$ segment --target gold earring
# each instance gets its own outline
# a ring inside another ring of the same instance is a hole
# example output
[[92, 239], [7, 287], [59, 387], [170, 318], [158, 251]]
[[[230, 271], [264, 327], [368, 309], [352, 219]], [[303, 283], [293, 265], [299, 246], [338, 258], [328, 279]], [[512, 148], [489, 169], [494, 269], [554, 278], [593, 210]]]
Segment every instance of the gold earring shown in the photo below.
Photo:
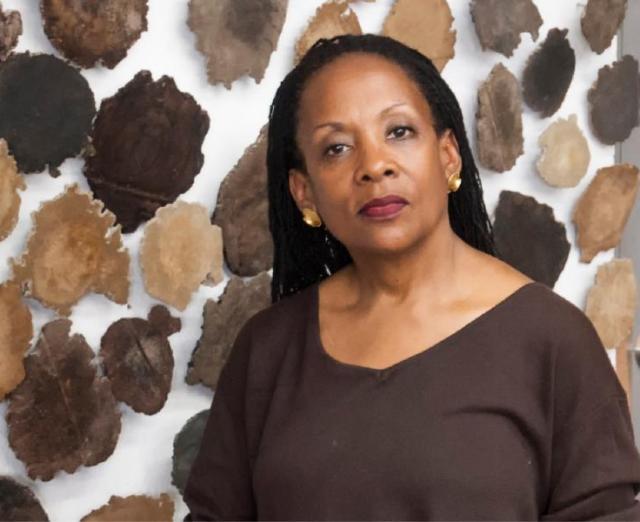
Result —
[[316, 211], [311, 208], [302, 208], [303, 217], [303, 221], [308, 225], [312, 227], [320, 227], [322, 223], [320, 217]]
[[460, 177], [460, 171], [457, 172], [449, 176], [448, 181], [448, 193], [454, 192], [458, 190], [460, 186], [462, 181]]

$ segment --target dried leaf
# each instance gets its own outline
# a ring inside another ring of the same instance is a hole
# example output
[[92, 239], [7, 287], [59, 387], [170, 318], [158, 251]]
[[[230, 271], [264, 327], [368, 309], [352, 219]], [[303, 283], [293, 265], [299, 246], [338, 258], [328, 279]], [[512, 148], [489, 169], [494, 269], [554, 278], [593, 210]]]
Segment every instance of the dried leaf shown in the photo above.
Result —
[[222, 228], [225, 259], [230, 269], [234, 274], [242, 276], [251, 276], [271, 268], [273, 259], [273, 243], [269, 228], [266, 161], [267, 139], [267, 127], [263, 126], [255, 143], [246, 149], [242, 157], [222, 182], [219, 189], [215, 211], [211, 221]]
[[502, 190], [495, 210], [494, 229], [494, 236], [499, 258], [532, 278], [553, 288], [564, 267], [570, 251], [570, 245], [567, 239], [564, 223], [555, 220], [553, 208], [548, 205], [537, 202], [534, 198], [517, 192]]
[[490, 49], [509, 57], [513, 56], [513, 51], [518, 47], [521, 41], [520, 34], [526, 32], [530, 33], [534, 41], [538, 39], [538, 32], [543, 21], [537, 8], [532, 0], [510, 0], [506, 2], [502, 0], [472, 0], [470, 8], [471, 15], [481, 46], [483, 50]]
[[191, 298], [192, 293], [204, 282], [214, 286], [223, 280], [222, 268], [223, 260], [222, 231], [220, 227], [210, 223], [206, 207], [199, 204], [178, 201], [157, 210], [155, 217], [146, 226], [140, 248], [140, 260], [145, 288], [150, 295], [180, 310], [184, 310]]
[[121, 522], [125, 521], [148, 522], [159, 522], [163, 521], [170, 522], [173, 520], [174, 512], [174, 505], [173, 501], [168, 494], [164, 493], [157, 498], [144, 495], [136, 495], [124, 497], [112, 496], [107, 504], [98, 509], [93, 511], [81, 519], [81, 522]]
[[595, 285], [590, 288], [588, 293], [585, 312], [594, 325], [605, 348], [616, 348], [621, 346], [623, 342], [630, 338], [634, 323], [637, 298], [637, 286], [631, 259], [614, 259], [609, 262], [599, 266], [596, 276]]
[[4, 61], [15, 47], [23, 30], [21, 16], [18, 11], [2, 11], [2, 7], [0, 3], [0, 61]]
[[14, 229], [18, 219], [21, 200], [17, 190], [26, 190], [26, 185], [22, 177], [18, 174], [16, 162], [9, 153], [7, 143], [4, 139], [0, 138], [0, 240], [5, 239]]
[[634, 204], [637, 191], [640, 184], [640, 174], [636, 165], [624, 164], [599, 169], [591, 182], [576, 204], [572, 218], [577, 230], [577, 242], [580, 249], [580, 261], [589, 263], [599, 252], [605, 251], [616, 246], [619, 242]]
[[88, 143], [88, 134], [96, 111], [94, 97], [87, 81], [76, 68], [53, 56], [44, 54], [14, 53], [5, 61], [0, 63], [0, 137], [5, 138], [21, 172], [40, 172], [48, 166], [52, 175], [57, 176], [57, 168], [65, 159], [79, 155]]
[[114, 397], [127, 404], [135, 411], [151, 415], [159, 411], [164, 405], [170, 390], [174, 364], [173, 354], [167, 337], [181, 329], [181, 319], [171, 316], [165, 306], [157, 305], [151, 309], [147, 320], [139, 318], [123, 318], [111, 324], [101, 339], [101, 347], [100, 351], [106, 376], [110, 379]]
[[448, 61], [454, 57], [454, 47], [456, 40], [456, 31], [452, 29], [454, 19], [448, 4], [446, 0], [396, 0], [384, 22], [382, 34], [396, 39], [407, 45], [416, 49], [431, 59], [438, 70], [442, 71]]
[[524, 100], [530, 108], [539, 113], [541, 117], [548, 117], [557, 111], [561, 106], [573, 77], [575, 66], [575, 53], [566, 37], [568, 30], [554, 28], [549, 31], [545, 40], [542, 44], [528, 59], [523, 75], [523, 96]]
[[24, 355], [28, 349], [33, 335], [32, 317], [29, 308], [22, 302], [19, 287], [13, 283], [9, 282], [0, 285], [0, 401], [24, 380], [25, 374], [23, 362]]
[[209, 415], [209, 409], [206, 409], [189, 418], [181, 430], [174, 439], [173, 450], [172, 482], [183, 495], [184, 490], [194, 461], [198, 453], [205, 429], [207, 420]]
[[523, 153], [522, 100], [518, 81], [506, 67], [499, 63], [492, 70], [488, 78], [480, 87], [478, 93], [478, 106], [476, 115], [477, 131], [478, 161], [487, 168], [500, 172], [508, 171], [514, 166], [517, 159]]
[[67, 58], [84, 67], [91, 67], [100, 62], [110, 68], [115, 67], [126, 55], [128, 50], [139, 37], [141, 33], [147, 29], [147, 0], [129, 0], [125, 2], [121, 0], [41, 0], [41, 13], [44, 23], [44, 30], [51, 43]]
[[227, 89], [231, 89], [231, 83], [247, 73], [259, 84], [262, 79], [272, 53], [276, 48], [286, 16], [288, 0], [262, 0], [258, 3], [254, 0], [190, 0], [189, 4], [188, 27], [196, 34], [197, 48], [206, 58], [208, 79], [211, 84], [222, 83]]
[[613, 38], [618, 31], [624, 19], [627, 5], [627, 0], [588, 0], [585, 10], [581, 19], [581, 26], [582, 32], [593, 51], [600, 54], [610, 46]]
[[9, 443], [15, 454], [26, 466], [29, 477], [49, 481], [60, 469], [72, 474], [80, 465], [93, 466], [107, 459], [113, 453], [120, 431], [120, 415], [107, 378], [97, 376], [96, 367], [92, 362], [94, 354], [81, 335], [75, 334], [69, 338], [71, 323], [68, 319], [57, 319], [44, 325], [34, 351], [29, 354], [25, 360], [26, 378], [11, 394], [7, 413], [8, 435]]
[[18, 521], [49, 521], [48, 517], [38, 500], [30, 488], [25, 485], [21, 484], [10, 477], [4, 476], [0, 476], [0, 520], [7, 522]]
[[296, 43], [295, 48], [295, 63], [299, 62], [303, 56], [319, 38], [329, 38], [343, 34], [353, 34], [357, 35], [362, 34], [361, 27], [356, 14], [350, 7], [348, 2], [343, 2], [339, 0], [328, 0], [317, 8], [315, 13], [304, 32]]
[[200, 148], [209, 128], [209, 117], [192, 96], [178, 90], [172, 78], [165, 76], [154, 82], [149, 71], [141, 71], [113, 96], [102, 101], [92, 134], [95, 154], [87, 158], [84, 173], [94, 194], [116, 215], [124, 233], [132, 232], [143, 222], [151, 218], [159, 207], [172, 202], [191, 187], [203, 164], [204, 158]]
[[[629, 137], [633, 128], [639, 125], [640, 81], [638, 61], [630, 55], [624, 55], [621, 60], [615, 62], [610, 66], [605, 66], [598, 71], [598, 77], [588, 93], [588, 100], [590, 104], [590, 117], [592, 129], [595, 135], [602, 143], [610, 145], [623, 141]], [[615, 107], [625, 108], [623, 110], [611, 110]]]
[[92, 291], [99, 293], [120, 304], [127, 303], [129, 288], [129, 253], [123, 246], [119, 226], [114, 226], [115, 218], [109, 211], [104, 211], [102, 201], [92, 199], [90, 194], [80, 191], [76, 183], [66, 187], [64, 193], [40, 206], [39, 210], [32, 213], [34, 225], [28, 240], [27, 248], [20, 259], [10, 261], [13, 271], [13, 280], [20, 284], [25, 295], [33, 297], [62, 315], [68, 316], [73, 305], [86, 294]]
[[560, 119], [550, 125], [538, 139], [538, 143], [542, 150], [542, 154], [536, 164], [538, 172], [545, 181], [552, 186], [559, 187], [575, 187], [586, 174], [590, 159], [590, 153], [587, 141], [578, 126], [576, 115], [572, 114], [566, 119]]
[[227, 358], [237, 334], [245, 322], [254, 314], [271, 304], [271, 279], [267, 272], [263, 272], [257, 276], [246, 282], [241, 278], [232, 276], [219, 302], [208, 299], [203, 309], [203, 333], [194, 351], [187, 371], [186, 380], [187, 384], [194, 384], [201, 383], [213, 389], [216, 387], [220, 372]]

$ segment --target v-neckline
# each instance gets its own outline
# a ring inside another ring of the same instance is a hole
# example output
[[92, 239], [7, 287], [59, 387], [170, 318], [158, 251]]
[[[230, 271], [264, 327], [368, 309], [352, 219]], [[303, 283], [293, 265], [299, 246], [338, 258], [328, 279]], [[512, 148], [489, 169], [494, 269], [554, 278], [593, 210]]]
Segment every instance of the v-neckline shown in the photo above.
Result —
[[389, 373], [423, 358], [428, 354], [432, 355], [493, 316], [529, 289], [539, 286], [544, 285], [537, 281], [531, 281], [526, 283], [473, 319], [447, 336], [428, 347], [384, 368], [376, 368], [340, 361], [333, 356], [325, 349], [320, 335], [319, 302], [319, 283], [314, 284], [311, 299], [311, 309], [312, 313], [311, 324], [311, 332], [315, 348], [330, 365], [346, 370], [372, 375], [376, 377], [386, 377]]

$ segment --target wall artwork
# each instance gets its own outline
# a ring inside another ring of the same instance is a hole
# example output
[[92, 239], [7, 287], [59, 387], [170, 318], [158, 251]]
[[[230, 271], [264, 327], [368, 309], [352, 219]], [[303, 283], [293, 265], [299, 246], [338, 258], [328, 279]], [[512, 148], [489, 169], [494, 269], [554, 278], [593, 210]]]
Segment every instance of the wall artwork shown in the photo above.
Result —
[[0, 137], [7, 141], [10, 152], [17, 162], [20, 172], [27, 173], [40, 172], [49, 166], [49, 173], [55, 177], [59, 174], [57, 168], [65, 159], [78, 156], [88, 144], [88, 136], [96, 110], [94, 96], [87, 81], [77, 68], [54, 56], [46, 54], [31, 54], [26, 52], [13, 54], [0, 64]]

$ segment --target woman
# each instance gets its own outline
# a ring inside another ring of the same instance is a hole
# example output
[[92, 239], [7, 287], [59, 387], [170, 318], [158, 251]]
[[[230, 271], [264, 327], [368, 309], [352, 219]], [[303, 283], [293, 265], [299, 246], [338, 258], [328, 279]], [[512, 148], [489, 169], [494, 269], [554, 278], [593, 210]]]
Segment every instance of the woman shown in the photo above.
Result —
[[428, 58], [390, 38], [369, 34], [319, 40], [282, 82], [271, 106], [268, 141], [270, 225], [275, 247], [271, 306], [249, 318], [239, 333], [219, 379], [204, 436], [183, 497], [191, 512], [186, 519], [358, 520], [553, 520], [608, 519], [640, 520], [640, 507], [634, 497], [640, 489], [640, 457], [635, 447], [626, 397], [591, 322], [576, 306], [496, 258], [479, 178], [456, 99]]

